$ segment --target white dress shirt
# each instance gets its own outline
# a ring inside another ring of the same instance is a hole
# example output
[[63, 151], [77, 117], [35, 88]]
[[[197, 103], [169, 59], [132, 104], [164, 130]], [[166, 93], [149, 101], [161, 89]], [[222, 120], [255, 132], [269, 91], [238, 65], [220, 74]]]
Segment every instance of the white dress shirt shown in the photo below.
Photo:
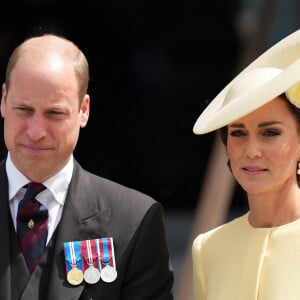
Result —
[[[47, 245], [60, 221], [69, 185], [72, 177], [73, 169], [73, 156], [71, 156], [69, 161], [65, 167], [52, 177], [46, 180], [43, 184], [46, 188], [36, 196], [36, 199], [48, 209], [48, 230]], [[26, 190], [24, 186], [30, 182], [16, 167], [13, 163], [10, 157], [9, 151], [6, 162], [6, 170], [8, 178], [9, 205], [14, 226], [16, 231], [17, 215], [18, 207], [19, 203], [24, 197]]]

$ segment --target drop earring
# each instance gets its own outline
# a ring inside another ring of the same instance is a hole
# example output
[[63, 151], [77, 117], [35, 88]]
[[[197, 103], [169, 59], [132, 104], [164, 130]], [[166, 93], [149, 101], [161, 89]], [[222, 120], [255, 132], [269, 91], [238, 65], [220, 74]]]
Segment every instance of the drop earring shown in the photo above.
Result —
[[299, 176], [300, 174], [300, 160], [298, 163], [297, 172], [296, 172]]

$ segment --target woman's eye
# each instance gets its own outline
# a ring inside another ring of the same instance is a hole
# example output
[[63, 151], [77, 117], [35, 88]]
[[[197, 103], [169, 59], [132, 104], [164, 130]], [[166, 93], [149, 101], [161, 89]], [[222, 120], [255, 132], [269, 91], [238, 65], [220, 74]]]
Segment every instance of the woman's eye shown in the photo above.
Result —
[[246, 134], [241, 130], [234, 130], [230, 132], [229, 131], [229, 135], [235, 137], [245, 136], [244, 135]]
[[272, 137], [273, 136], [280, 135], [280, 131], [275, 129], [267, 129], [269, 130], [265, 130], [263, 133], [263, 135]]

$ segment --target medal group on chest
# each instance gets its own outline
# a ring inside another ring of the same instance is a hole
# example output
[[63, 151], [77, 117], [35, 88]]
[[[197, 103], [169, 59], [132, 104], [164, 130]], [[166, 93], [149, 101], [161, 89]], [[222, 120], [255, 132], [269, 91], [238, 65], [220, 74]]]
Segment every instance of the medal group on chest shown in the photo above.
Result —
[[117, 272], [115, 262], [114, 247], [112, 238], [102, 238], [99, 239], [65, 242], [64, 245], [65, 262], [66, 266], [67, 281], [72, 285], [79, 285], [84, 281], [89, 284], [95, 284], [101, 279], [107, 283], [113, 282], [117, 277]]

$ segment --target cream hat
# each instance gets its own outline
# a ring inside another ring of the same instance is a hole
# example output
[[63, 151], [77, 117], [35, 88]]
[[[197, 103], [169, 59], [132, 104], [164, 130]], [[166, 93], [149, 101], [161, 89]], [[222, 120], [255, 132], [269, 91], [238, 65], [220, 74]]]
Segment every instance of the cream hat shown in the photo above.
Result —
[[212, 101], [202, 113], [197, 120], [194, 126], [193, 130], [195, 134], [202, 134], [210, 132], [220, 128], [250, 113], [285, 92], [291, 102], [300, 108], [300, 29], [280, 41], [265, 52], [247, 67], [228, 84]]

